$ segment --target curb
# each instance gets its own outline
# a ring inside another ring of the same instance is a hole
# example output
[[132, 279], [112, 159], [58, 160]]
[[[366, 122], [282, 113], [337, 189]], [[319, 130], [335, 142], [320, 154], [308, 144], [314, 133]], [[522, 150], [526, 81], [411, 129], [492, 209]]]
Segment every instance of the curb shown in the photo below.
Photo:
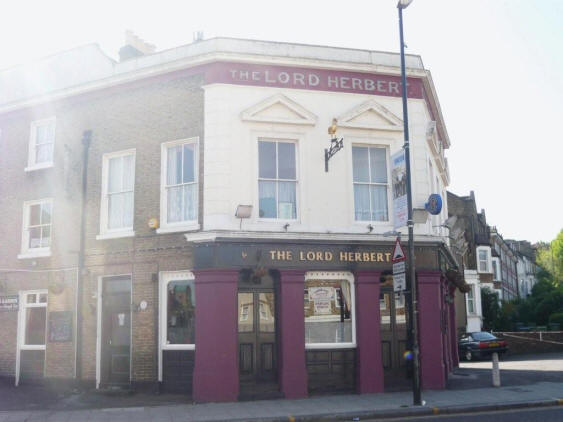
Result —
[[424, 406], [401, 409], [385, 410], [378, 411], [372, 410], [354, 412], [350, 411], [339, 413], [321, 413], [302, 415], [279, 417], [259, 417], [231, 418], [227, 420], [218, 420], [213, 422], [306, 422], [359, 421], [363, 419], [395, 419], [409, 417], [437, 415], [451, 415], [465, 413], [477, 413], [481, 412], [542, 407], [563, 406], [563, 399], [552, 399], [550, 400], [544, 400], [478, 405], [464, 405], [441, 407], [430, 407]]

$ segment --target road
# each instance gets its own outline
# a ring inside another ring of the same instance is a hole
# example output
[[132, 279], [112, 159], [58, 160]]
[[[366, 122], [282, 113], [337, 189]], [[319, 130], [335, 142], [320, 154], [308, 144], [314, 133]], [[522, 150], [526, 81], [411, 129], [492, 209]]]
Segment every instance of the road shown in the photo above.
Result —
[[553, 422], [559, 422], [563, 421], [563, 406], [553, 406], [555, 407], [523, 409], [489, 412], [465, 414], [453, 415], [435, 415], [423, 417], [419, 417], [395, 419], [379, 419], [361, 420], [361, 422], [372, 422], [386, 420], [393, 421], [426, 422], [430, 421], [449, 422], [467, 422], [471, 421], [488, 422], [526, 422], [530, 421]]

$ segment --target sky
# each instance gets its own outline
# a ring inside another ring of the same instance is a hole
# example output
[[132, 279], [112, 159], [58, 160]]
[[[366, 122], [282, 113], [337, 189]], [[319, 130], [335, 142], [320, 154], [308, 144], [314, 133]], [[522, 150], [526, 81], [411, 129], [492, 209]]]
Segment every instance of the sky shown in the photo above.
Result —
[[[404, 28], [407, 53], [421, 55], [425, 67], [431, 71], [452, 146], [447, 152], [451, 178], [449, 190], [459, 195], [468, 195], [472, 189], [475, 193], [478, 209], [485, 209], [488, 224], [496, 226], [504, 238], [534, 241], [551, 241], [563, 227], [563, 138], [561, 128], [563, 117], [563, 0], [415, 0], [404, 12]], [[129, 29], [146, 41], [156, 45], [158, 51], [190, 43], [196, 31], [203, 31], [205, 39], [220, 36], [335, 46], [395, 52], [399, 50], [398, 22], [396, 0], [298, 1], [230, 1], [208, 0], [199, 1], [141, 0], [51, 1], [9, 0], [3, 3], [0, 30], [0, 70], [86, 44], [98, 43], [104, 52], [115, 59], [123, 43], [125, 30]]]

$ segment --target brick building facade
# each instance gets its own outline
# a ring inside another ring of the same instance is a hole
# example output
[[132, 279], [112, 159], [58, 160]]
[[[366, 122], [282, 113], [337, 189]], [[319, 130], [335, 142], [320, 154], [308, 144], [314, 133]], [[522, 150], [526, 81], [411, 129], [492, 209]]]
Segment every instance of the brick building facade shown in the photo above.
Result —
[[[93, 45], [48, 58], [40, 67], [45, 83], [33, 88], [19, 82], [22, 68], [0, 74], [0, 103], [2, 212], [11, 222], [0, 228], [5, 243], [0, 251], [0, 323], [8, 341], [0, 345], [0, 374], [22, 382], [38, 378], [74, 380], [99, 388], [109, 385], [149, 385], [189, 393], [198, 401], [231, 400], [258, 393], [297, 398], [320, 391], [380, 392], [391, 387], [395, 376], [406, 372], [402, 354], [408, 348], [405, 297], [393, 293], [389, 278], [392, 241], [382, 235], [392, 228], [390, 156], [402, 147], [402, 128], [398, 58], [395, 54], [306, 46], [214, 38], [160, 53], [145, 54], [137, 41], [126, 50], [135, 57], [116, 64]], [[443, 214], [415, 227], [420, 309], [422, 380], [424, 388], [444, 388], [448, 374], [457, 363], [455, 311], [449, 300], [456, 287], [445, 275], [457, 267], [444, 241]], [[430, 193], [444, 193], [450, 177], [443, 151], [450, 144], [430, 75], [418, 56], [407, 56], [412, 124], [415, 207], [421, 207]], [[335, 117], [347, 144], [325, 173], [322, 151], [328, 141], [325, 129]], [[244, 204], [251, 204], [247, 216], [234, 211]], [[65, 77], [55, 70], [62, 67], [69, 74]]]

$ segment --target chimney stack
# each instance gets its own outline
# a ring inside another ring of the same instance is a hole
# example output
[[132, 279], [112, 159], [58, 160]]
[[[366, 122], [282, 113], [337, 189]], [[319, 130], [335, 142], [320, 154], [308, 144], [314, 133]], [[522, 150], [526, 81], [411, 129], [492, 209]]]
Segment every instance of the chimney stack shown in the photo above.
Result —
[[155, 45], [146, 42], [134, 34], [130, 29], [125, 32], [125, 45], [119, 50], [120, 62], [153, 53], [156, 49]]

